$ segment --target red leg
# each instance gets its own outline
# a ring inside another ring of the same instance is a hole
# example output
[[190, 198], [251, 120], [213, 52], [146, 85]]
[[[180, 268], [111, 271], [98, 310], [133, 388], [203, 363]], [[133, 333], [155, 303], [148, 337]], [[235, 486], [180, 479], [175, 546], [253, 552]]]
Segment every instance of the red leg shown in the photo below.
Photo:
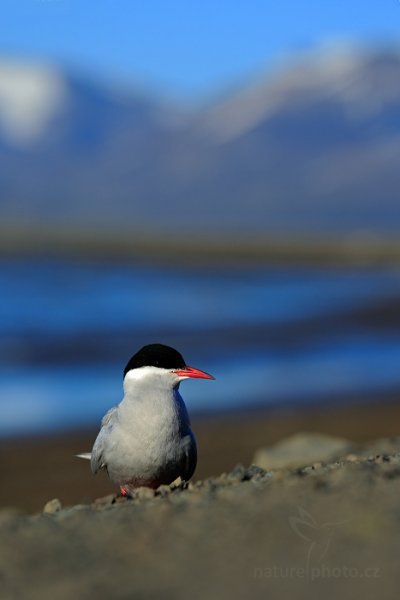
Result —
[[120, 486], [120, 492], [122, 496], [127, 496], [127, 492], [124, 487]]

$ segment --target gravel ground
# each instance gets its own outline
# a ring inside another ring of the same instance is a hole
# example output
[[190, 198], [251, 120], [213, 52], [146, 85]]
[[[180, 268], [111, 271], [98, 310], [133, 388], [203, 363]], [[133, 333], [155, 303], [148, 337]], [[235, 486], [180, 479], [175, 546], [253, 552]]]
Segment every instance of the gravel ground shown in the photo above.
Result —
[[155, 492], [141, 488], [134, 499], [128, 500], [109, 495], [91, 504], [62, 508], [58, 500], [50, 501], [41, 515], [25, 515], [14, 509], [0, 510], [0, 599], [63, 600], [161, 598], [202, 598], [223, 600], [227, 598], [274, 598], [289, 597], [303, 599], [358, 598], [380, 600], [397, 598], [400, 579], [398, 564], [400, 548], [400, 437], [378, 441], [365, 447], [353, 447], [341, 459], [328, 463], [316, 463], [299, 468], [282, 468], [270, 471], [254, 466], [246, 468], [239, 464], [229, 473], [182, 487], [164, 487]]

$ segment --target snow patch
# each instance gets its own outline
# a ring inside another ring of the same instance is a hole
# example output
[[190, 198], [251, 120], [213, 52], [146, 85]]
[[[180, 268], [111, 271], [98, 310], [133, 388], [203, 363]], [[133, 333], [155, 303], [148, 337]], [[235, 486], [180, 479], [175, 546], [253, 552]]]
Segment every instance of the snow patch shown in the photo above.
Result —
[[12, 144], [18, 146], [24, 146], [32, 144], [44, 134], [52, 118], [60, 109], [66, 101], [67, 89], [65, 80], [57, 69], [47, 66], [15, 62], [10, 60], [0, 60], [0, 133]]
[[210, 110], [201, 124], [202, 133], [218, 144], [223, 144], [241, 136], [255, 128], [263, 121], [273, 118], [276, 113], [286, 107], [300, 107], [303, 102], [307, 105], [313, 96], [320, 99], [331, 98], [340, 103], [350, 119], [361, 120], [384, 109], [385, 104], [398, 96], [400, 85], [398, 75], [400, 71], [400, 54], [396, 53], [396, 64], [387, 66], [385, 71], [380, 70], [381, 81], [377, 85], [374, 78], [373, 67], [370, 62], [375, 54], [339, 45], [336, 48], [329, 46], [303, 54], [295, 59], [291, 58], [277, 64], [267, 76], [262, 76]]

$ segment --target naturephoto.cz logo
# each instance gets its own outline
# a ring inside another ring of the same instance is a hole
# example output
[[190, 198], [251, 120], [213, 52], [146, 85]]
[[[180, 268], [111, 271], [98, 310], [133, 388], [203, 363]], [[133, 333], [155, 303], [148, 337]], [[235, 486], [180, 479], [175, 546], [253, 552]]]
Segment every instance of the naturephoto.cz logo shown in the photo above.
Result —
[[329, 565], [323, 562], [328, 553], [335, 531], [349, 521], [347, 520], [318, 523], [308, 511], [298, 506], [298, 515], [288, 517], [288, 523], [294, 534], [304, 540], [306, 553], [304, 562], [304, 566], [300, 565], [293, 566], [254, 566], [253, 576], [258, 579], [279, 578], [308, 578], [312, 580], [320, 579], [359, 578], [376, 578], [381, 576], [381, 568], [374, 566], [367, 566], [363, 568], [349, 565]]

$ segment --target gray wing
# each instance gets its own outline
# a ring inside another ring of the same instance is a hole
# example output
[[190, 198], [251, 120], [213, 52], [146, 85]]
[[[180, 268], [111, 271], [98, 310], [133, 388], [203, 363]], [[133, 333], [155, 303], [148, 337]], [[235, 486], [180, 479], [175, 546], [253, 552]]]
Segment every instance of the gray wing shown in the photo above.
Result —
[[108, 411], [104, 416], [102, 419], [101, 423], [102, 427], [106, 427], [107, 425], [112, 424], [116, 415], [116, 411], [118, 410], [118, 406], [115, 406], [108, 410]]
[[193, 433], [191, 432], [182, 439], [182, 443], [184, 450], [185, 459], [181, 475], [181, 479], [185, 481], [189, 481], [193, 475], [197, 464], [197, 450], [196, 441]]
[[102, 427], [95, 441], [91, 454], [91, 469], [93, 474], [95, 474], [100, 470], [107, 469], [107, 465], [104, 459], [104, 452], [107, 436], [112, 428], [115, 420], [118, 406], [114, 406], [108, 411], [102, 419], [101, 423]]

